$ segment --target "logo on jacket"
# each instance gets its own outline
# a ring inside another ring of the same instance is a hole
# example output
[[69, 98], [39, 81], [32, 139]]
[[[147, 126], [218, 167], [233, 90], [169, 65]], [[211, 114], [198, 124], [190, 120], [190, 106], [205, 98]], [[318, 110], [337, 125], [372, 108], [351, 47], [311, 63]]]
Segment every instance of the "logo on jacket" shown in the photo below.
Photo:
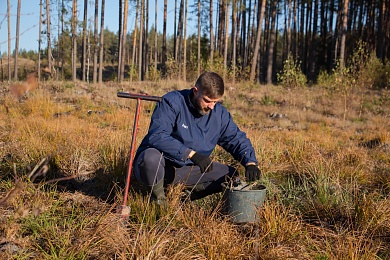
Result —
[[183, 128], [188, 129], [188, 125], [185, 125], [183, 122], [182, 126]]

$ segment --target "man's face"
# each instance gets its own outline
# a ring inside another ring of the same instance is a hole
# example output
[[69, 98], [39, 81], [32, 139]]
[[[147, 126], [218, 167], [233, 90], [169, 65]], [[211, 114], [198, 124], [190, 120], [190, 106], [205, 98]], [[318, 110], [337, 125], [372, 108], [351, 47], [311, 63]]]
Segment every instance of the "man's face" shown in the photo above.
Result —
[[210, 112], [214, 107], [216, 103], [221, 99], [219, 98], [210, 98], [204, 95], [203, 94], [201, 90], [197, 87], [196, 86], [193, 88], [194, 92], [194, 105], [198, 112], [202, 115], [206, 115], [210, 113]]

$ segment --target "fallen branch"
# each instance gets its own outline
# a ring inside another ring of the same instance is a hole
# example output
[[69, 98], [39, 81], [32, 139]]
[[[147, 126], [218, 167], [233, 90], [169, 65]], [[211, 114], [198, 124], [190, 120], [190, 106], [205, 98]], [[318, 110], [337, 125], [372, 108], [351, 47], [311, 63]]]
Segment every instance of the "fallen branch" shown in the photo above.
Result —
[[[47, 159], [48, 158], [43, 158], [40, 162], [40, 163], [35, 166], [33, 170], [32, 170], [28, 176], [28, 180], [29, 178], [32, 182], [33, 181], [32, 178], [34, 174], [37, 170]], [[34, 179], [36, 178], [35, 176]]]
[[73, 176], [62, 177], [46, 181], [40, 184], [42, 185], [49, 184], [61, 181], [74, 179], [80, 176], [77, 175], [71, 175]]

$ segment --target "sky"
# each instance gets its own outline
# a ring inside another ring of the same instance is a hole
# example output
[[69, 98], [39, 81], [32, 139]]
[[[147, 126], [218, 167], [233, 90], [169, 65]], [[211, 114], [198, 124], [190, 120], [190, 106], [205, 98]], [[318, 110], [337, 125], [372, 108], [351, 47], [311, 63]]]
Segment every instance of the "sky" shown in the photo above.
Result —
[[[32, 50], [38, 51], [39, 23], [39, 0], [21, 0], [21, 9], [20, 30], [19, 49]], [[118, 12], [119, 0], [105, 0], [105, 19], [104, 23], [106, 28], [116, 33], [118, 30]], [[8, 47], [7, 0], [0, 0], [0, 49], [1, 53], [7, 53]], [[10, 0], [11, 10], [11, 53], [15, 47], [17, 0]], [[167, 35], [172, 35], [174, 24], [174, 1], [168, 1]], [[55, 6], [56, 0], [52, 0], [51, 15], [51, 31], [52, 37], [57, 38], [57, 22], [58, 12]], [[163, 0], [158, 0], [157, 9], [158, 7], [158, 15], [157, 30], [162, 33], [163, 27]], [[155, 0], [149, 0], [150, 7], [149, 12], [149, 27], [154, 26], [155, 12]], [[135, 9], [129, 5], [128, 31], [131, 31], [134, 26], [135, 13]], [[93, 27], [94, 4], [95, 0], [89, 0], [88, 13], [88, 17], [91, 21], [89, 24]], [[82, 21], [83, 15], [84, 0], [78, 0], [78, 19]], [[187, 29], [187, 36], [197, 32], [197, 30], [194, 26], [189, 25]], [[99, 7], [99, 32], [100, 30], [100, 5]], [[44, 24], [41, 30], [47, 30]], [[43, 42], [42, 48], [46, 47]], [[44, 6], [46, 1], [42, 0]], [[71, 2], [69, 5], [71, 9]]]

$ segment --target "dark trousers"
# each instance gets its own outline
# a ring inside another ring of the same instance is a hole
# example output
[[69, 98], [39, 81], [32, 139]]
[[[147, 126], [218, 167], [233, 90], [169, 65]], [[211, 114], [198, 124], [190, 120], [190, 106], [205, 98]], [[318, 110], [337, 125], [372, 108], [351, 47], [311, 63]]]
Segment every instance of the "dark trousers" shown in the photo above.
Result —
[[213, 162], [213, 170], [202, 174], [199, 167], [195, 165], [191, 166], [175, 167], [169, 160], [165, 159], [162, 153], [158, 150], [154, 148], [149, 148], [139, 154], [134, 162], [133, 168], [136, 178], [143, 183], [150, 187], [163, 180], [165, 184], [182, 184], [188, 188], [194, 188], [195, 191], [203, 191], [207, 195], [222, 191], [221, 183], [229, 180], [232, 176], [239, 175], [236, 169], [230, 166], [215, 162]]

